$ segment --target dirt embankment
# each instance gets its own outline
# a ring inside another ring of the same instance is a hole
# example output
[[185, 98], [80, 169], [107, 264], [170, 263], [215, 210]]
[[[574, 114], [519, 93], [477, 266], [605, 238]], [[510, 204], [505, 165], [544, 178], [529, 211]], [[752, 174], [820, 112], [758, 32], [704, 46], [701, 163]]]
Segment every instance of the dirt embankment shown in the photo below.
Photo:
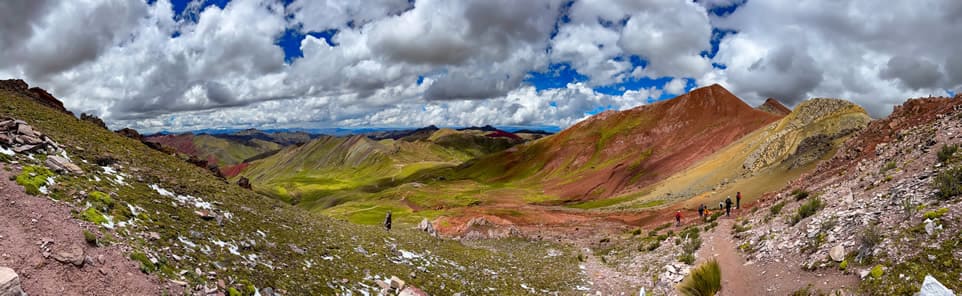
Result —
[[[0, 266], [10, 267], [19, 274], [23, 290], [30, 295], [160, 295], [166, 290], [173, 294], [179, 293], [180, 287], [145, 274], [139, 270], [139, 263], [128, 259], [122, 244], [97, 247], [86, 244], [83, 232], [85, 229], [95, 233], [101, 232], [96, 227], [71, 218], [71, 207], [45, 197], [27, 195], [21, 187], [9, 179], [13, 173], [2, 169], [0, 173], [0, 246]], [[60, 263], [66, 257], [79, 258], [83, 264], [79, 267], [72, 262]]]

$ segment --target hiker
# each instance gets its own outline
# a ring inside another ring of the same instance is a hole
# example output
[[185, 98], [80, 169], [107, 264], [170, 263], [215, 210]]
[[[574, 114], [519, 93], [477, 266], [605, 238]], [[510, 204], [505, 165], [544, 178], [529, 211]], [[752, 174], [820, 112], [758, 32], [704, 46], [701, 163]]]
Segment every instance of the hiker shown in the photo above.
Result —
[[725, 203], [726, 217], [730, 217], [730, 214], [732, 206], [732, 201], [730, 197], [729, 195], [724, 202]]
[[736, 197], [736, 209], [740, 209], [740, 201], [742, 197], [741, 193], [739, 192], [737, 192]]
[[676, 225], [679, 226], [681, 225], [681, 220], [682, 216], [680, 210], [678, 212], [677, 210], [675, 215]]
[[392, 222], [392, 216], [391, 211], [388, 211], [386, 215], [386, 217], [384, 221], [384, 226], [388, 231], [391, 230]]
[[723, 201], [719, 201], [719, 209], [718, 207], [719, 211], [725, 210], [724, 209], [724, 203]]
[[698, 213], [700, 218], [703, 218], [704, 216], [705, 209], [705, 205], [703, 204], [701, 204], [698, 208]]

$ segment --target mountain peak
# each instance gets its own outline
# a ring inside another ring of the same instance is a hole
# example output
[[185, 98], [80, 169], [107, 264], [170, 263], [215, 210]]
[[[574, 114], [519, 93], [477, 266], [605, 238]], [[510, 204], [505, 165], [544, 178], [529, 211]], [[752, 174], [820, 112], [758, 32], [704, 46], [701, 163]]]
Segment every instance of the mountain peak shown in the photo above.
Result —
[[772, 98], [768, 98], [763, 104], [756, 107], [756, 109], [767, 112], [773, 114], [782, 116], [787, 115], [792, 111], [776, 99]]

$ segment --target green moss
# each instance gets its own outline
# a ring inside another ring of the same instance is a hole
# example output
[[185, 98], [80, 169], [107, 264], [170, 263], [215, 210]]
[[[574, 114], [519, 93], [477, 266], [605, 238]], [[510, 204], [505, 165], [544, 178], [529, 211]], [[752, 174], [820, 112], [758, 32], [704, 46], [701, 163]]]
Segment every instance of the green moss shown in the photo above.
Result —
[[939, 209], [931, 211], [924, 213], [923, 218], [925, 219], [929, 219], [933, 220], [941, 218], [943, 216], [947, 213], [948, 213], [948, 208], [939, 208]]
[[847, 269], [849, 263], [847, 259], [845, 260], [843, 260], [839, 265], [839, 269], [844, 271], [845, 270]]
[[129, 258], [136, 261], [140, 262], [140, 270], [145, 273], [149, 274], [157, 271], [157, 266], [149, 259], [145, 253], [141, 252], [135, 252], [130, 254]]
[[26, 166], [16, 178], [16, 183], [24, 187], [26, 192], [31, 195], [37, 195], [41, 193], [39, 189], [46, 184], [48, 177], [54, 176], [53, 172], [44, 167], [36, 166]]
[[92, 191], [87, 195], [87, 199], [91, 204], [95, 208], [105, 211], [109, 211], [114, 206], [114, 202], [112, 198], [107, 194], [102, 192], [96, 191]]
[[81, 215], [82, 215], [83, 220], [97, 224], [104, 224], [108, 222], [108, 221], [104, 215], [96, 209], [91, 207], [83, 211]]
[[876, 265], [871, 269], [870, 274], [874, 279], [880, 279], [882, 276], [884, 272], [884, 268], [881, 264], [877, 264], [879, 265]]
[[235, 287], [229, 287], [228, 290], [228, 295], [231, 296], [241, 296], [240, 290], [239, 292]]

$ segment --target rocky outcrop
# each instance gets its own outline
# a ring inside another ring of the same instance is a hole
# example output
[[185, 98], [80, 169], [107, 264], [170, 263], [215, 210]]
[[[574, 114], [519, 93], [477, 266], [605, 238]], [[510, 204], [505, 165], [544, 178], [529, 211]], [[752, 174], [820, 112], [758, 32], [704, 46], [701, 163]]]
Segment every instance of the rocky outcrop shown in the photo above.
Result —
[[436, 237], [438, 236], [437, 232], [433, 226], [433, 225], [427, 218], [423, 218], [421, 222], [418, 224], [417, 229], [425, 232], [432, 236]]
[[93, 114], [81, 113], [80, 119], [83, 121], [86, 121], [94, 124], [95, 125], [99, 126], [106, 130], [110, 130], [109, 129], [103, 120]]
[[67, 159], [59, 156], [53, 155], [48, 155], [44, 163], [47, 167], [53, 171], [60, 173], [66, 173], [74, 175], [81, 175], [85, 172], [81, 168]]
[[41, 132], [36, 131], [24, 121], [11, 118], [4, 118], [0, 117], [0, 148], [6, 147], [15, 153], [20, 153], [37, 152], [50, 154], [60, 150], [59, 145]]
[[743, 164], [743, 168], [751, 174], [761, 169], [789, 159], [792, 167], [804, 165], [823, 156], [830, 151], [832, 141], [838, 138], [846, 136], [865, 127], [872, 120], [863, 109], [854, 103], [837, 99], [812, 99], [802, 103], [790, 114], [781, 120], [771, 125], [764, 130], [764, 142], [750, 154]]
[[[115, 131], [117, 134], [133, 139], [140, 141], [144, 141], [144, 138], [137, 130], [129, 128], [124, 128], [119, 130]], [[146, 145], [149, 142], [145, 142]]]
[[781, 116], [789, 115], [792, 111], [777, 100], [773, 98], [768, 98], [764, 103], [755, 108], [759, 110]]
[[38, 87], [29, 88], [28, 84], [22, 80], [18, 79], [11, 79], [7, 80], [0, 80], [0, 90], [3, 90], [22, 94], [43, 105], [73, 116], [73, 112], [67, 111], [62, 102], [54, 97], [45, 90]]

